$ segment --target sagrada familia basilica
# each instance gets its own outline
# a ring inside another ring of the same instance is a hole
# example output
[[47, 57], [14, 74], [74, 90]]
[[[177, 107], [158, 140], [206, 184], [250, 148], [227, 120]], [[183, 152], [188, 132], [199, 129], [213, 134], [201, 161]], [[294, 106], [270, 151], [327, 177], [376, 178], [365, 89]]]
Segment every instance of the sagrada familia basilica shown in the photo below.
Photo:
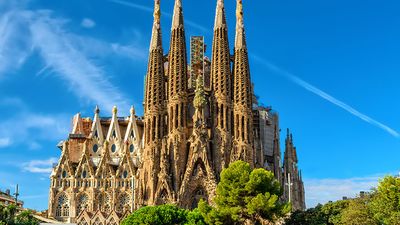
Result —
[[72, 222], [82, 225], [116, 225], [128, 214], [142, 206], [172, 203], [185, 208], [195, 208], [201, 198], [212, 203], [221, 171], [234, 161], [241, 160], [248, 162], [254, 168], [265, 168], [273, 172], [282, 185], [284, 192], [282, 201], [290, 201], [296, 211], [305, 209], [305, 196], [302, 178], [297, 166], [298, 160], [292, 136], [289, 131], [286, 136], [283, 163], [281, 158], [279, 118], [277, 113], [269, 108], [259, 106], [253, 92], [253, 87], [250, 76], [249, 60], [243, 18], [242, 0], [237, 0], [236, 19], [236, 36], [232, 55], [228, 41], [228, 31], [223, 0], [217, 0], [211, 59], [205, 56], [205, 46], [203, 37], [191, 37], [190, 64], [187, 60], [187, 49], [183, 13], [181, 0], [175, 0], [171, 31], [169, 52], [164, 55], [160, 22], [160, 0], [155, 0], [153, 29], [150, 45], [147, 75], [145, 79], [144, 117], [137, 116], [133, 107], [129, 116], [119, 117], [117, 107], [112, 108], [112, 117], [102, 117], [97, 106], [93, 118], [84, 118], [79, 114], [74, 116], [72, 129], [67, 139], [58, 145], [61, 150], [61, 156], [51, 175], [51, 184], [49, 192], [49, 217], [66, 222]]

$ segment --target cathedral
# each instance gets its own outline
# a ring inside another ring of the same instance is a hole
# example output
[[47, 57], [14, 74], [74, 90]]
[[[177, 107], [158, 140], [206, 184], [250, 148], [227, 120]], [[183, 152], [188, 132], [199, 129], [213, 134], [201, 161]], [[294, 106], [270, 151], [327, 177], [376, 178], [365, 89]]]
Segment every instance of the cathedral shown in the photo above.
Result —
[[294, 210], [305, 210], [305, 195], [301, 172], [297, 166], [298, 158], [292, 135], [288, 129], [285, 141], [285, 155], [281, 157], [279, 118], [278, 113], [270, 108], [260, 106], [254, 94], [250, 74], [249, 61], [244, 24], [242, 0], [237, 0], [235, 42], [231, 53], [228, 38], [228, 28], [223, 0], [217, 0], [211, 58], [206, 57], [204, 38], [200, 36], [190, 37], [190, 59], [188, 63], [183, 11], [181, 0], [175, 0], [170, 39], [169, 51], [165, 55], [162, 42], [160, 0], [155, 0], [153, 26], [149, 52], [148, 67], [145, 79], [144, 116], [137, 116], [132, 106], [129, 116], [119, 116], [117, 107], [112, 108], [112, 117], [101, 117], [100, 109], [96, 107], [93, 118], [85, 118], [78, 114], [73, 117], [71, 131], [67, 139], [59, 143], [61, 156], [50, 177], [49, 203], [48, 216], [64, 222], [72, 222], [82, 225], [116, 225], [128, 214], [143, 206], [170, 203], [189, 209], [195, 208], [201, 198], [212, 204], [221, 171], [234, 161], [241, 160], [248, 162], [252, 168], [264, 168], [272, 171], [281, 184], [284, 191], [282, 201], [291, 201]]

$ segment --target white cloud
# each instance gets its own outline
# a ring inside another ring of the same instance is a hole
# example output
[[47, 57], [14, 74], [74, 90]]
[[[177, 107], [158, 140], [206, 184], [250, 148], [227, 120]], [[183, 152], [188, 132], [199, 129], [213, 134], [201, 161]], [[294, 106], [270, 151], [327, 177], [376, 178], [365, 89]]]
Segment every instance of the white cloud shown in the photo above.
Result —
[[113, 105], [124, 106], [128, 108], [124, 96], [110, 81], [105, 70], [100, 65], [96, 65], [87, 55], [83, 54], [71, 40], [68, 34], [63, 28], [63, 22], [52, 18], [47, 15], [40, 15], [36, 20], [31, 23], [30, 28], [35, 49], [39, 51], [46, 64], [61, 78], [69, 84], [71, 90], [83, 99], [87, 99], [106, 108], [112, 108]]
[[[44, 62], [43, 69], [35, 74], [39, 75], [44, 72], [57, 77], [65, 81], [71, 91], [85, 103], [96, 104], [103, 108], [109, 109], [116, 104], [119, 108], [128, 110], [130, 105], [126, 100], [125, 95], [111, 81], [111, 73], [112, 69], [107, 66], [108, 60], [111, 58], [115, 60], [119, 57], [124, 57], [132, 60], [145, 62], [147, 52], [142, 44], [134, 42], [127, 45], [116, 43], [111, 43], [98, 39], [80, 35], [70, 32], [67, 28], [70, 22], [68, 19], [54, 17], [52, 11], [46, 10], [38, 10], [36, 11], [16, 8], [5, 10], [0, 17], [0, 66], [0, 78], [6, 74], [11, 74], [23, 65], [27, 57], [31, 56], [33, 52], [37, 52]], [[85, 25], [91, 25], [86, 20]]]
[[16, 113], [11, 116], [0, 121], [0, 148], [3, 148], [22, 143], [27, 145], [31, 149], [38, 149], [41, 147], [39, 142], [45, 140], [55, 140], [57, 141], [66, 137], [70, 124], [69, 116], [63, 115], [62, 114], [54, 115], [43, 114], [31, 111], [22, 100], [16, 98], [4, 97], [4, 100], [0, 101], [0, 106], [5, 106], [9, 108], [15, 108]]
[[25, 171], [33, 173], [51, 173], [53, 166], [53, 164], [58, 162], [58, 159], [56, 158], [48, 158], [50, 159], [42, 160], [32, 160], [28, 162], [24, 163], [23, 162], [22, 169]]
[[4, 138], [0, 138], [0, 148], [5, 148], [11, 145], [12, 143], [10, 138], [8, 137]]
[[81, 22], [81, 26], [85, 28], [92, 28], [96, 26], [96, 24], [93, 20], [88, 18], [84, 18]]
[[5, 73], [10, 70], [13, 71], [19, 69], [23, 65], [27, 58], [31, 53], [31, 41], [25, 38], [28, 36], [28, 30], [24, 26], [24, 22], [17, 11], [8, 11], [3, 14], [0, 18], [0, 61], [3, 63], [0, 63], [0, 78], [3, 78]]
[[341, 101], [318, 88], [303, 80], [297, 76], [269, 62], [258, 57], [253, 55], [254, 60], [255, 59], [271, 70], [282, 76], [283, 76], [292, 82], [310, 92], [329, 102], [338, 107], [346, 111], [356, 117], [370, 124], [383, 130], [393, 136], [399, 139], [400, 134], [395, 130], [388, 126], [362, 113], [353, 107]]
[[306, 202], [308, 208], [316, 206], [319, 203], [323, 204], [329, 201], [334, 201], [342, 199], [344, 197], [348, 197], [350, 198], [355, 197], [362, 191], [369, 191], [377, 186], [379, 179], [384, 177], [386, 174], [377, 174], [373, 175], [364, 177], [359, 177], [339, 179], [331, 178], [333, 179], [305, 179], [304, 181], [306, 197]]

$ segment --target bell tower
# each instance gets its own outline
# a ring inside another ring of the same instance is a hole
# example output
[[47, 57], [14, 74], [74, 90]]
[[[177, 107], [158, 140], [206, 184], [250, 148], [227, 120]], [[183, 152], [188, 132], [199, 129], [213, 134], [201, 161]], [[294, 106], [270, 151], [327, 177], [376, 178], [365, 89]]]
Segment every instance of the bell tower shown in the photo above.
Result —
[[231, 120], [232, 116], [232, 103], [231, 91], [232, 85], [231, 74], [229, 45], [228, 38], [228, 30], [225, 13], [224, 0], [218, 0], [217, 3], [214, 29], [214, 33], [212, 50], [211, 73], [213, 97], [212, 114], [214, 119], [213, 122], [214, 128], [213, 143], [215, 147], [213, 151], [214, 165], [216, 170], [216, 174], [219, 174], [229, 163], [229, 159], [232, 137], [231, 138], [232, 126]]
[[187, 160], [188, 149], [186, 145], [187, 134], [188, 94], [187, 56], [184, 23], [182, 5], [182, 0], [175, 0], [175, 3], [171, 31], [170, 48], [168, 58], [168, 111], [169, 133], [168, 144], [171, 160], [174, 162], [172, 172], [174, 190], [178, 191], [180, 187], [184, 172]]
[[165, 119], [165, 88], [162, 40], [160, 22], [160, 0], [155, 0], [154, 15], [154, 19], [149, 52], [148, 66], [146, 78], [145, 96], [144, 115], [144, 147], [142, 155], [146, 164], [142, 165], [140, 176], [139, 190], [141, 199], [139, 199], [138, 204], [143, 205], [151, 204], [155, 200], [154, 191], [158, 182], [158, 174], [160, 171], [160, 158], [162, 139], [164, 135]]
[[247, 47], [246, 42], [243, 18], [243, 9], [242, 0], [237, 0], [237, 6], [236, 15], [237, 19], [234, 55], [234, 65], [233, 74], [234, 80], [233, 84], [234, 102], [234, 123], [235, 127], [234, 138], [234, 145], [231, 157], [231, 161], [242, 160], [247, 162], [254, 168], [254, 158], [255, 154], [253, 144], [253, 133], [252, 100], [252, 90]]

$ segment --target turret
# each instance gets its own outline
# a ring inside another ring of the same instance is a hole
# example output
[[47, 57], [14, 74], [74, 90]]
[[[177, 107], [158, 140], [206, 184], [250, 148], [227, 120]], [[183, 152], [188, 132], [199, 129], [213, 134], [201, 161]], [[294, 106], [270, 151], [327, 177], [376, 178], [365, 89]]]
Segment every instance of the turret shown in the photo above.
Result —
[[293, 141], [293, 137], [288, 128], [285, 142], [286, 148], [285, 146], [284, 167], [283, 166], [284, 174], [284, 197], [288, 201], [290, 200], [292, 204], [293, 210], [305, 210], [304, 191], [304, 185], [301, 176], [301, 172], [299, 172], [297, 163], [298, 163], [296, 146], [295, 148]]
[[246, 161], [251, 165], [254, 166], [253, 130], [252, 111], [252, 89], [248, 56], [244, 26], [243, 17], [243, 11], [242, 0], [237, 0], [237, 7], [236, 14], [237, 18], [235, 42], [234, 57], [234, 64], [233, 75], [234, 79], [233, 86], [234, 90], [233, 90], [235, 130], [234, 135], [234, 152], [232, 155], [232, 159], [236, 160], [240, 159]]
[[145, 126], [146, 133], [145, 137], [146, 139], [145, 143], [148, 144], [151, 142], [162, 138], [164, 134], [163, 130], [164, 128], [164, 118], [163, 116], [165, 109], [164, 103], [166, 98], [165, 93], [164, 67], [163, 64], [163, 55], [162, 40], [160, 22], [160, 0], [155, 0], [154, 19], [152, 34], [150, 45], [147, 75], [146, 80], [145, 112]]
[[158, 181], [158, 174], [160, 170], [160, 156], [162, 139], [164, 135], [165, 119], [165, 102], [166, 98], [165, 93], [164, 66], [161, 30], [160, 21], [160, 0], [155, 0], [154, 15], [154, 19], [151, 39], [149, 53], [148, 68], [146, 78], [146, 87], [144, 121], [145, 141], [144, 140], [143, 161], [147, 162], [142, 167], [140, 177], [142, 182], [139, 186], [143, 192], [139, 197], [144, 199], [137, 200], [141, 204], [151, 204], [154, 202], [156, 186]]
[[274, 168], [273, 169], [275, 177], [278, 181], [282, 183], [282, 176], [281, 161], [280, 142], [279, 130], [278, 129], [276, 125], [275, 124], [274, 131], [273, 152], [274, 166]]
[[183, 12], [181, 0], [175, 0], [171, 32], [170, 47], [168, 59], [168, 109], [167, 107], [169, 125], [168, 148], [171, 153], [171, 157], [174, 161], [172, 173], [173, 177], [173, 183], [175, 192], [179, 190], [186, 165], [186, 156], [188, 150], [186, 146], [187, 132], [188, 88], [187, 62], [187, 58], [185, 34]]
[[228, 30], [226, 20], [224, 4], [224, 0], [218, 0], [217, 3], [214, 29], [214, 33], [212, 51], [211, 72], [213, 99], [212, 113], [214, 118], [213, 123], [215, 128], [214, 133], [214, 144], [221, 146], [213, 153], [215, 161], [214, 163], [216, 170], [216, 174], [220, 173], [222, 169], [228, 165], [231, 146], [232, 118], [232, 108], [231, 101], [232, 103], [231, 91], [232, 87], [229, 46], [228, 37]]
[[176, 0], [175, 2], [172, 25], [169, 55], [168, 59], [169, 63], [168, 76], [168, 100], [169, 128], [170, 132], [177, 129], [182, 131], [182, 129], [186, 127], [186, 123], [187, 97], [188, 86], [187, 65], [187, 60], [186, 45], [184, 23], [182, 5], [181, 0]]

